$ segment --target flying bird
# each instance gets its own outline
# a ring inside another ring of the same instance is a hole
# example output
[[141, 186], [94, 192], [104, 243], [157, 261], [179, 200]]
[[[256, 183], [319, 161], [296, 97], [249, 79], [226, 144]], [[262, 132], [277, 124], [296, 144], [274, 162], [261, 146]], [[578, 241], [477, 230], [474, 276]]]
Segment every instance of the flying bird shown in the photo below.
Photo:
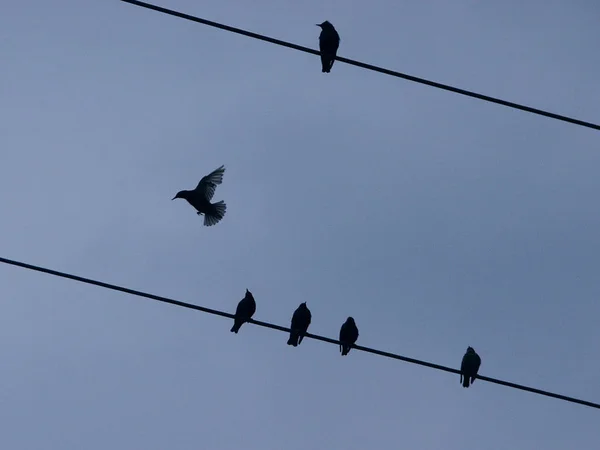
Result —
[[324, 21], [323, 23], [317, 24], [322, 30], [319, 37], [319, 46], [321, 55], [322, 71], [324, 73], [329, 73], [333, 65], [340, 42], [340, 38], [339, 35], [332, 24], [328, 21]]
[[311, 313], [307, 306], [306, 307], [306, 302], [302, 302], [299, 306], [294, 312], [291, 320], [290, 335], [287, 344], [295, 347], [299, 345], [302, 341], [305, 334], [311, 322]]
[[226, 205], [224, 201], [220, 201], [215, 203], [210, 202], [214, 195], [216, 187], [222, 182], [225, 169], [223, 165], [202, 178], [194, 190], [183, 190], [178, 192], [172, 200], [179, 198], [183, 198], [196, 209], [198, 215], [204, 214], [204, 226], [212, 226], [219, 222], [225, 214], [226, 210]]
[[256, 310], [256, 303], [254, 298], [251, 292], [246, 288], [246, 293], [244, 298], [238, 303], [234, 319], [234, 324], [230, 331], [237, 334], [239, 330], [244, 323], [249, 321], [252, 317]]
[[460, 381], [465, 389], [469, 387], [469, 380], [472, 385], [475, 380], [481, 363], [481, 359], [472, 347], [469, 346], [465, 354], [462, 359], [461, 366]]
[[339, 337], [339, 341], [341, 342], [340, 349], [342, 356], [347, 355], [351, 349], [351, 345], [355, 344], [358, 338], [359, 334], [355, 321], [352, 317], [348, 317], [344, 324], [341, 327]]

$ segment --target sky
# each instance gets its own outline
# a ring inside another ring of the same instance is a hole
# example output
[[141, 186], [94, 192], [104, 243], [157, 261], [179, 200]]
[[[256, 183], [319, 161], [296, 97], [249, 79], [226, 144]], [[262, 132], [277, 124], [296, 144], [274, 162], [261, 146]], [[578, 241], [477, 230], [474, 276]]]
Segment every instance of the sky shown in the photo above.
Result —
[[[468, 345], [483, 358], [479, 373], [599, 403], [600, 230], [600, 135], [597, 131], [492, 104], [336, 62], [330, 74], [321, 74], [319, 58], [112, 0], [33, 0], [6, 4], [0, 17], [0, 205], [0, 255], [232, 313], [248, 287], [257, 299], [256, 319], [287, 326], [298, 303], [306, 301], [313, 317], [309, 331], [335, 339], [346, 317], [354, 316], [360, 333], [359, 344], [457, 368]], [[0, 269], [0, 424], [1, 449], [279, 450], [408, 448], [418, 450], [599, 448], [598, 410], [483, 382], [464, 390], [455, 375], [355, 351], [342, 359], [336, 346], [308, 339], [293, 349], [283, 333], [246, 324], [236, 336], [227, 319], [4, 265]], [[159, 5], [316, 49], [320, 22], [330, 20], [341, 35], [339, 55], [599, 124], [598, 4], [592, 0], [492, 2], [425, 0], [363, 2], [335, 0], [303, 1], [162, 0]], [[207, 228], [186, 201], [170, 199], [224, 163], [227, 172], [213, 199], [227, 202], [227, 214], [217, 226]]]

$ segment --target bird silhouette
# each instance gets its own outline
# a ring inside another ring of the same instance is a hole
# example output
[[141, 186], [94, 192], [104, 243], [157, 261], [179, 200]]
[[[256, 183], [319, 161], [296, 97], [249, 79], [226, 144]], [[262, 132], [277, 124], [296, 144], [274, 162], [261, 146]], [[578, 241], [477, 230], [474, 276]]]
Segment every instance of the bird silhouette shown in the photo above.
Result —
[[302, 302], [293, 314], [291, 321], [290, 332], [290, 336], [287, 342], [287, 344], [295, 347], [299, 345], [302, 341], [305, 334], [311, 322], [311, 313], [307, 306], [306, 307], [306, 302]]
[[183, 190], [178, 192], [172, 200], [179, 198], [183, 198], [196, 209], [198, 215], [204, 214], [204, 226], [210, 226], [214, 225], [222, 219], [226, 211], [226, 205], [224, 201], [220, 201], [215, 203], [210, 202], [215, 192], [216, 186], [222, 183], [222, 181], [225, 169], [223, 165], [202, 178], [194, 190]]
[[461, 366], [460, 381], [465, 389], [469, 387], [469, 380], [472, 385], [475, 380], [481, 363], [481, 359], [472, 347], [469, 346], [465, 354], [462, 359]]
[[350, 350], [352, 345], [357, 341], [359, 334], [355, 321], [352, 317], [348, 317], [344, 324], [341, 327], [339, 337], [339, 341], [341, 342], [340, 349], [342, 356], [347, 355]]
[[239, 330], [244, 323], [249, 321], [252, 317], [256, 310], [256, 303], [254, 298], [251, 292], [246, 288], [246, 293], [243, 299], [238, 303], [234, 319], [234, 324], [230, 331], [237, 334]]
[[322, 71], [324, 73], [329, 73], [334, 63], [338, 48], [340, 43], [340, 39], [339, 35], [332, 24], [327, 20], [320, 24], [317, 24], [322, 30], [319, 37], [319, 46], [321, 55]]

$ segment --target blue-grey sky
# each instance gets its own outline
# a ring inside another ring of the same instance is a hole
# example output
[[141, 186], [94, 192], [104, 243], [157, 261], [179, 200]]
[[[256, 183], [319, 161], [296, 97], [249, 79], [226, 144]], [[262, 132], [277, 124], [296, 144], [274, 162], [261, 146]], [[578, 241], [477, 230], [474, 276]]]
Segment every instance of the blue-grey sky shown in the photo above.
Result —
[[[600, 231], [600, 133], [337, 63], [330, 74], [322, 74], [318, 58], [111, 0], [36, 0], [6, 4], [0, 17], [0, 146], [1, 255], [232, 312], [248, 287], [258, 300], [256, 319], [287, 325], [297, 304], [306, 300], [314, 316], [310, 331], [335, 338], [347, 315], [356, 318], [362, 344], [458, 368], [466, 347], [472, 345], [483, 359], [480, 373], [599, 402]], [[299, 348], [288, 347], [285, 334], [247, 325], [235, 336], [224, 319], [3, 265], [0, 269], [1, 421], [0, 448], [14, 450], [61, 449], [227, 450], [386, 449], [595, 449], [600, 446], [599, 411], [482, 382], [463, 390], [457, 376], [353, 351], [343, 359], [335, 346], [306, 339]], [[590, 0], [481, 2], [471, 1], [228, 1], [162, 0], [163, 6], [316, 48], [320, 22], [328, 18], [341, 34], [340, 55], [598, 123], [600, 119], [598, 3]], [[171, 198], [223, 163], [226, 177], [213, 198], [227, 202], [227, 215], [219, 225], [207, 229], [189, 205]]]

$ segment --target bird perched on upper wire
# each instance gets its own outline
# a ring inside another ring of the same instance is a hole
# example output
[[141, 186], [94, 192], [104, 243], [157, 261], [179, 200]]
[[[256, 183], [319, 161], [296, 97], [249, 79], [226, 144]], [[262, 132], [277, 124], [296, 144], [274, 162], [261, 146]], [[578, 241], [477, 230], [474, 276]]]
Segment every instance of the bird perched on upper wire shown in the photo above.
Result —
[[322, 71], [324, 73], [329, 73], [335, 60], [340, 41], [339, 35], [332, 24], [327, 20], [320, 24], [317, 24], [322, 30], [319, 37], [319, 46], [321, 55]]
[[481, 363], [481, 359], [472, 347], [469, 346], [467, 349], [465, 354], [462, 359], [461, 366], [460, 381], [465, 389], [469, 387], [469, 381], [472, 385], [475, 380]]
[[223, 165], [202, 178], [194, 190], [183, 190], [178, 192], [172, 200], [179, 198], [183, 198], [196, 209], [198, 215], [204, 214], [204, 226], [210, 226], [217, 224], [223, 217], [226, 211], [226, 203], [222, 200], [215, 203], [210, 202], [214, 195], [216, 187], [222, 182], [225, 169]]
[[359, 334], [358, 329], [354, 320], [352, 317], [348, 317], [344, 324], [341, 327], [339, 337], [339, 341], [341, 342], [340, 349], [342, 356], [348, 355], [352, 345], [357, 341]]
[[305, 335], [310, 324], [312, 315], [305, 302], [302, 302], [294, 312], [291, 320], [290, 335], [287, 344], [296, 347], [302, 342], [304, 335]]
[[247, 289], [244, 298], [238, 303], [234, 319], [234, 324], [230, 331], [237, 334], [242, 325], [247, 322], [251, 319], [256, 310], [256, 303], [252, 293]]

